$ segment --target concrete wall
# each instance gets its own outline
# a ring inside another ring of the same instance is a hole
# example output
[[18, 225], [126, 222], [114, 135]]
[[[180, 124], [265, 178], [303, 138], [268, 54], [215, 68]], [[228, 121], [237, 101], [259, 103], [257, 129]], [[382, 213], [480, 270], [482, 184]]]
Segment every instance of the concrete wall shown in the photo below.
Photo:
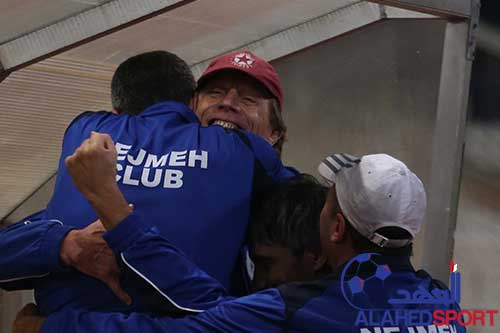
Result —
[[[359, 155], [371, 153], [386, 152], [404, 161], [429, 186], [431, 171], [431, 158], [441, 64], [445, 24], [441, 21], [395, 20], [381, 22], [278, 60], [274, 62], [284, 85], [286, 99], [284, 113], [289, 129], [289, 139], [284, 151], [285, 161], [305, 172], [316, 174], [316, 166], [323, 157], [333, 152], [346, 152]], [[415, 252], [415, 260], [418, 265], [422, 247], [418, 243]]]
[[37, 190], [28, 197], [15, 209], [6, 216], [2, 221], [3, 225], [8, 225], [17, 222], [26, 217], [45, 208], [48, 202], [52, 195], [55, 184], [56, 174], [53, 174], [48, 180], [43, 183]]
[[[468, 123], [466, 138], [466, 146], [462, 179], [455, 240], [454, 259], [459, 266], [459, 270], [461, 274], [462, 309], [500, 309], [500, 288], [498, 288], [498, 278], [500, 274], [500, 204], [500, 150], [500, 123]], [[497, 314], [496, 319], [496, 327], [477, 327], [469, 329], [467, 333], [491, 333], [499, 331], [500, 319]]]
[[33, 302], [33, 294], [31, 291], [15, 292], [7, 292], [0, 290], [0, 333], [10, 333], [12, 328], [12, 324], [16, 314], [24, 305], [28, 303]]

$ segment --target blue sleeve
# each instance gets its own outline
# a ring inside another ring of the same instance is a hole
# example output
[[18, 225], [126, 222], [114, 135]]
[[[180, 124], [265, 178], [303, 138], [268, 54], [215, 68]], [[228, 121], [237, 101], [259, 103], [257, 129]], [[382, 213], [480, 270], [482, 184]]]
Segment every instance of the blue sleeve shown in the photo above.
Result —
[[33, 287], [31, 283], [32, 279], [43, 277], [47, 275], [51, 272], [57, 271], [62, 269], [59, 259], [60, 246], [62, 241], [68, 232], [74, 228], [66, 226], [61, 222], [57, 220], [34, 220], [23, 220], [4, 229], [0, 230], [0, 271], [0, 287], [7, 290], [24, 289], [29, 289]]
[[[62, 140], [60, 157], [59, 158], [57, 174], [53, 193], [51, 198], [47, 205], [47, 217], [65, 220], [66, 216], [74, 207], [67, 205], [68, 195], [77, 193], [82, 198], [83, 198], [76, 188], [65, 166], [65, 159], [74, 153], [84, 140], [88, 138], [92, 130], [96, 129], [96, 124], [102, 119], [106, 117], [108, 113], [104, 112], [92, 112], [88, 111], [82, 113], [73, 119], [66, 129]], [[75, 216], [73, 213], [69, 216]]]
[[90, 133], [90, 131], [95, 129], [96, 125], [102, 120], [109, 116], [114, 115], [110, 112], [104, 111], [96, 111], [98, 112], [90, 111], [85, 111], [74, 118], [67, 128], [66, 127], [65, 136], [70, 130], [76, 132], [79, 137], [83, 136], [87, 137], [88, 135], [81, 133], [83, 132]]
[[[253, 152], [258, 163], [257, 168], [261, 167], [267, 176], [271, 178], [275, 182], [280, 182], [285, 181], [298, 175], [298, 171], [293, 168], [284, 166], [280, 158], [272, 146], [262, 138], [252, 133], [243, 131], [239, 131], [239, 136]], [[260, 170], [256, 170], [257, 173]]]
[[199, 314], [180, 318], [157, 317], [140, 313], [123, 314], [115, 313], [99, 313], [71, 311], [63, 311], [50, 315], [42, 326], [41, 333], [47, 333], [67, 332], [80, 333], [86, 332], [101, 333], [137, 332], [146, 333], [153, 333], [171, 332], [176, 333], [199, 332], [257, 332], [276, 333], [285, 331], [285, 306], [278, 289], [270, 289], [252, 295], [224, 302], [213, 308]]
[[105, 234], [104, 238], [117, 255], [121, 259], [122, 273], [125, 277], [124, 287], [131, 295], [134, 301], [139, 300], [141, 305], [146, 307], [149, 312], [174, 315], [178, 314], [197, 313], [213, 307], [227, 297], [227, 292], [219, 282], [200, 269], [193, 263], [179, 250], [158, 234], [156, 229], [143, 222], [139, 214], [135, 212], [124, 220], [114, 229]]

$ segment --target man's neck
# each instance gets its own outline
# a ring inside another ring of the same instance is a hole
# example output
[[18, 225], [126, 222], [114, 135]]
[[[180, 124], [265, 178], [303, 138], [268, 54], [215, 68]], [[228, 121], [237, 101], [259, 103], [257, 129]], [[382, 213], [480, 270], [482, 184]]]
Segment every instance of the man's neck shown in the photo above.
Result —
[[330, 257], [328, 262], [330, 267], [331, 267], [332, 271], [334, 271], [344, 264], [357, 255], [357, 253], [350, 247], [344, 247], [344, 246], [336, 249], [333, 251], [332, 249], [332, 254]]

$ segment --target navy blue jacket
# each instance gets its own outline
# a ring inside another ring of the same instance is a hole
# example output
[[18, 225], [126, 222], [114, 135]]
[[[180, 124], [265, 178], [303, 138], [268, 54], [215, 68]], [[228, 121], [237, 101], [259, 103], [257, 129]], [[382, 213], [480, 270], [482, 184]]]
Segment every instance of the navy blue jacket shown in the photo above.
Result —
[[0, 232], [0, 279], [4, 288], [35, 287], [35, 297], [42, 314], [48, 314], [64, 307], [86, 308], [101, 311], [123, 311], [127, 309], [102, 282], [62, 267], [59, 262], [60, 242], [71, 228], [82, 228], [96, 220], [95, 212], [74, 185], [63, 162], [93, 131], [108, 133], [115, 142], [118, 154], [117, 181], [125, 197], [157, 230], [225, 288], [229, 288], [231, 273], [245, 238], [251, 195], [271, 183], [293, 177], [297, 172], [283, 167], [279, 158], [271, 146], [261, 138], [248, 132], [227, 130], [219, 126], [202, 127], [193, 111], [184, 105], [176, 102], [165, 102], [154, 105], [137, 116], [117, 115], [107, 112], [87, 112], [76, 118], [65, 133], [54, 194], [45, 212], [37, 217], [45, 220], [18, 223]]
[[[156, 294], [157, 313], [105, 313], [64, 310], [48, 317], [42, 328], [42, 333], [78, 332], [108, 333], [131, 332], [153, 333], [168, 332], [182, 333], [187, 332], [334, 332], [338, 333], [357, 332], [365, 333], [384, 332], [383, 328], [394, 327], [390, 332], [465, 332], [464, 328], [453, 322], [449, 326], [438, 328], [433, 324], [432, 311], [439, 309], [458, 309], [457, 303], [423, 302], [411, 301], [407, 304], [390, 304], [389, 299], [400, 299], [401, 290], [416, 295], [431, 295], [437, 291], [437, 295], [450, 297], [450, 293], [443, 284], [433, 279], [423, 271], [415, 272], [408, 257], [389, 257], [365, 254], [355, 258], [332, 274], [318, 281], [288, 284], [236, 299], [228, 295], [220, 284], [198, 268], [183, 254], [148, 225], [136, 214], [132, 214], [115, 229], [106, 234], [105, 238], [129, 269], [128, 273], [135, 274]], [[207, 310], [180, 318], [164, 317], [162, 307], [171, 302], [167, 295], [182, 299], [190, 299], [193, 305]], [[147, 293], [133, 294], [135, 298], [148, 297]], [[361, 284], [351, 283], [363, 280]]]

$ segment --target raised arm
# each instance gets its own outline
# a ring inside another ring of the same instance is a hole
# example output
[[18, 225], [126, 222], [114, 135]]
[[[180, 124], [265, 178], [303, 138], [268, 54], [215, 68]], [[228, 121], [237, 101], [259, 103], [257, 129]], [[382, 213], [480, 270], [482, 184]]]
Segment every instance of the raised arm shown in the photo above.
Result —
[[124, 288], [130, 293], [135, 301], [141, 302], [141, 308], [145, 307], [148, 312], [164, 315], [183, 315], [191, 313], [198, 313], [213, 307], [227, 298], [227, 292], [219, 282], [200, 269], [193, 263], [179, 250], [158, 234], [155, 229], [142, 220], [138, 213], [133, 213], [104, 236], [121, 261]]
[[109, 231], [105, 238], [122, 263], [122, 268], [126, 289], [131, 294], [133, 299], [142, 309], [144, 304], [149, 311], [164, 314], [196, 313], [214, 306], [226, 296], [226, 291], [217, 281], [202, 271], [153, 229], [147, 225], [147, 221], [142, 221], [137, 211], [133, 213], [133, 208], [126, 201], [116, 183], [116, 152], [112, 139], [107, 135], [93, 132], [72, 155], [66, 159], [66, 166], [76, 186], [90, 203], [100, 218], [104, 227]]

